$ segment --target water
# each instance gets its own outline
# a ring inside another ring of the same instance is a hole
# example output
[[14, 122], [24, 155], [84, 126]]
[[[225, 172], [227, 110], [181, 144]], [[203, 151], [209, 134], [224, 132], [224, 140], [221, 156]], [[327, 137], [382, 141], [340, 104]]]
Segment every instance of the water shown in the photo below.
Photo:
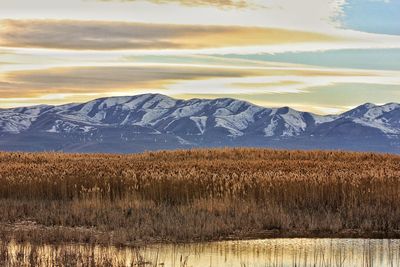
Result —
[[400, 266], [400, 240], [335, 239], [270, 239], [268, 240], [236, 241], [204, 243], [184, 245], [155, 245], [139, 248], [124, 248], [78, 245], [48, 246], [32, 246], [28, 244], [3, 244], [0, 259], [0, 266], [150, 266], [181, 267], [185, 266], [200, 267], [249, 267], [320, 267], [328, 266], [345, 267]]

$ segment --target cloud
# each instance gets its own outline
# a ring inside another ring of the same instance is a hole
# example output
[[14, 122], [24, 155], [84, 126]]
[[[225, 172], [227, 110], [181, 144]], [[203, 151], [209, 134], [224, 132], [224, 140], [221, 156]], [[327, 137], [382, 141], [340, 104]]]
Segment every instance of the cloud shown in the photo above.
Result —
[[[296, 99], [303, 101], [312, 99], [322, 101], [313, 94], [314, 87], [323, 88], [336, 85], [360, 84], [360, 96], [364, 87], [381, 85], [381, 88], [400, 85], [400, 76], [398, 71], [386, 71], [318, 68], [308, 66], [282, 65], [261, 67], [210, 65], [134, 63], [130, 66], [58, 67], [43, 69], [5, 72], [0, 77], [0, 107], [11, 107], [38, 104], [60, 104], [72, 102], [81, 102], [100, 97], [124, 95], [133, 95], [143, 93], [161, 93], [177, 97], [193, 95], [204, 97], [233, 97], [261, 103], [257, 96], [262, 96], [272, 103], [274, 99], [280, 103], [290, 104]], [[376, 98], [378, 90], [369, 92], [370, 101]], [[398, 98], [398, 90], [396, 96], [391, 92], [392, 99]], [[326, 91], [321, 89], [321, 96]], [[339, 98], [345, 94], [342, 91]], [[334, 97], [330, 95], [327, 99]]]
[[[243, 8], [251, 6], [251, 4], [249, 0], [147, 0], [147, 1], [159, 4], [163, 4], [176, 3], [183, 5], [190, 6], [215, 6], [221, 8]], [[139, 0], [119, 0], [117, 1], [128, 2], [135, 2]], [[104, 2], [114, 1], [116, 0], [98, 0]]]
[[229, 26], [189, 25], [158, 24], [142, 23], [95, 21], [52, 20], [1, 20], [0, 25], [0, 47], [27, 48], [65, 49], [74, 50], [151, 50], [180, 49], [198, 49], [232, 47], [291, 44], [295, 43], [328, 42], [337, 41], [336, 37], [318, 33], [272, 28]]
[[328, 85], [336, 82], [341, 83], [348, 83], [356, 81], [360, 83], [376, 83], [399, 84], [398, 72], [388, 72], [324, 69], [289, 67], [240, 67], [169, 64], [158, 65], [154, 64], [140, 64], [131, 66], [83, 67], [62, 67], [36, 70], [14, 71], [2, 74], [0, 85], [0, 99], [15, 98], [31, 98], [57, 94], [100, 94], [118, 92], [134, 93], [139, 90], [156, 90], [171, 94], [194, 93], [228, 92], [243, 93], [252, 93], [257, 92], [274, 93], [285, 92], [285, 86], [293, 92], [297, 92], [310, 86], [321, 85]]
[[77, 94], [100, 93], [116, 91], [140, 90], [147, 89], [160, 90], [165, 89], [166, 85], [185, 80], [197, 80], [213, 78], [232, 77], [239, 77], [261, 75], [262, 71], [250, 69], [248, 70], [230, 68], [206, 67], [176, 66], [172, 65], [166, 66], [162, 66], [148, 65], [150, 66], [110, 67], [80, 67], [56, 68], [27, 71], [15, 71], [3, 74], [3, 80], [0, 84], [0, 98], [37, 97], [48, 94]]

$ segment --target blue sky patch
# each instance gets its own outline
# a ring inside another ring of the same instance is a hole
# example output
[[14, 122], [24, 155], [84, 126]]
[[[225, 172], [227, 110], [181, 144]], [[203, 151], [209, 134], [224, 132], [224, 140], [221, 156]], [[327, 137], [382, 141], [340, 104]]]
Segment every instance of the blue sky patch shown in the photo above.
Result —
[[374, 33], [379, 33], [400, 35], [400, 0], [350, 0], [344, 7], [345, 14], [343, 20], [344, 27], [347, 28]]
[[272, 54], [237, 55], [228, 55], [227, 57], [256, 60], [280, 62], [293, 63], [311, 65], [326, 67], [341, 68], [370, 69], [393, 70], [400, 70], [400, 49], [349, 49], [345, 50], [334, 50], [319, 52], [304, 52]]

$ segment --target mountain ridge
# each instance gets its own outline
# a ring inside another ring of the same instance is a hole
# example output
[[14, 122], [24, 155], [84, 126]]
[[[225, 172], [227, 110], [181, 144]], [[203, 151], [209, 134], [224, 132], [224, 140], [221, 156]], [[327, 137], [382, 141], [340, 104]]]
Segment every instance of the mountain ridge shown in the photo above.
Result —
[[60, 105], [42, 105], [4, 109], [0, 109], [0, 150], [42, 151], [47, 150], [86, 152], [137, 152], [145, 150], [172, 149], [194, 147], [235, 146], [254, 146], [299, 149], [335, 149], [392, 152], [398, 153], [400, 136], [400, 103], [391, 103], [380, 105], [365, 103], [341, 114], [321, 115], [296, 110], [289, 107], [269, 108], [256, 105], [246, 101], [229, 98], [205, 99], [196, 98], [188, 100], [175, 99], [161, 94], [142, 94], [137, 96], [105, 97], [96, 99], [83, 103], [75, 103]]

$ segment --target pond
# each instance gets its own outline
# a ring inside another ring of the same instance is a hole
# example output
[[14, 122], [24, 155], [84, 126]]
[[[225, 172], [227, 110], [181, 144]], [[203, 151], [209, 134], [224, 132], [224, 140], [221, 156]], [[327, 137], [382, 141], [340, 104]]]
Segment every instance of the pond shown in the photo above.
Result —
[[400, 240], [376, 239], [268, 239], [266, 240], [234, 241], [203, 243], [180, 245], [154, 245], [138, 248], [123, 248], [80, 245], [67, 245], [57, 246], [51, 245], [39, 246], [11, 243], [6, 244], [2, 243], [0, 254], [0, 266], [7, 266], [150, 266], [181, 267], [185, 266], [200, 267], [248, 267], [301, 267], [338, 266], [349, 267], [400, 266]]

